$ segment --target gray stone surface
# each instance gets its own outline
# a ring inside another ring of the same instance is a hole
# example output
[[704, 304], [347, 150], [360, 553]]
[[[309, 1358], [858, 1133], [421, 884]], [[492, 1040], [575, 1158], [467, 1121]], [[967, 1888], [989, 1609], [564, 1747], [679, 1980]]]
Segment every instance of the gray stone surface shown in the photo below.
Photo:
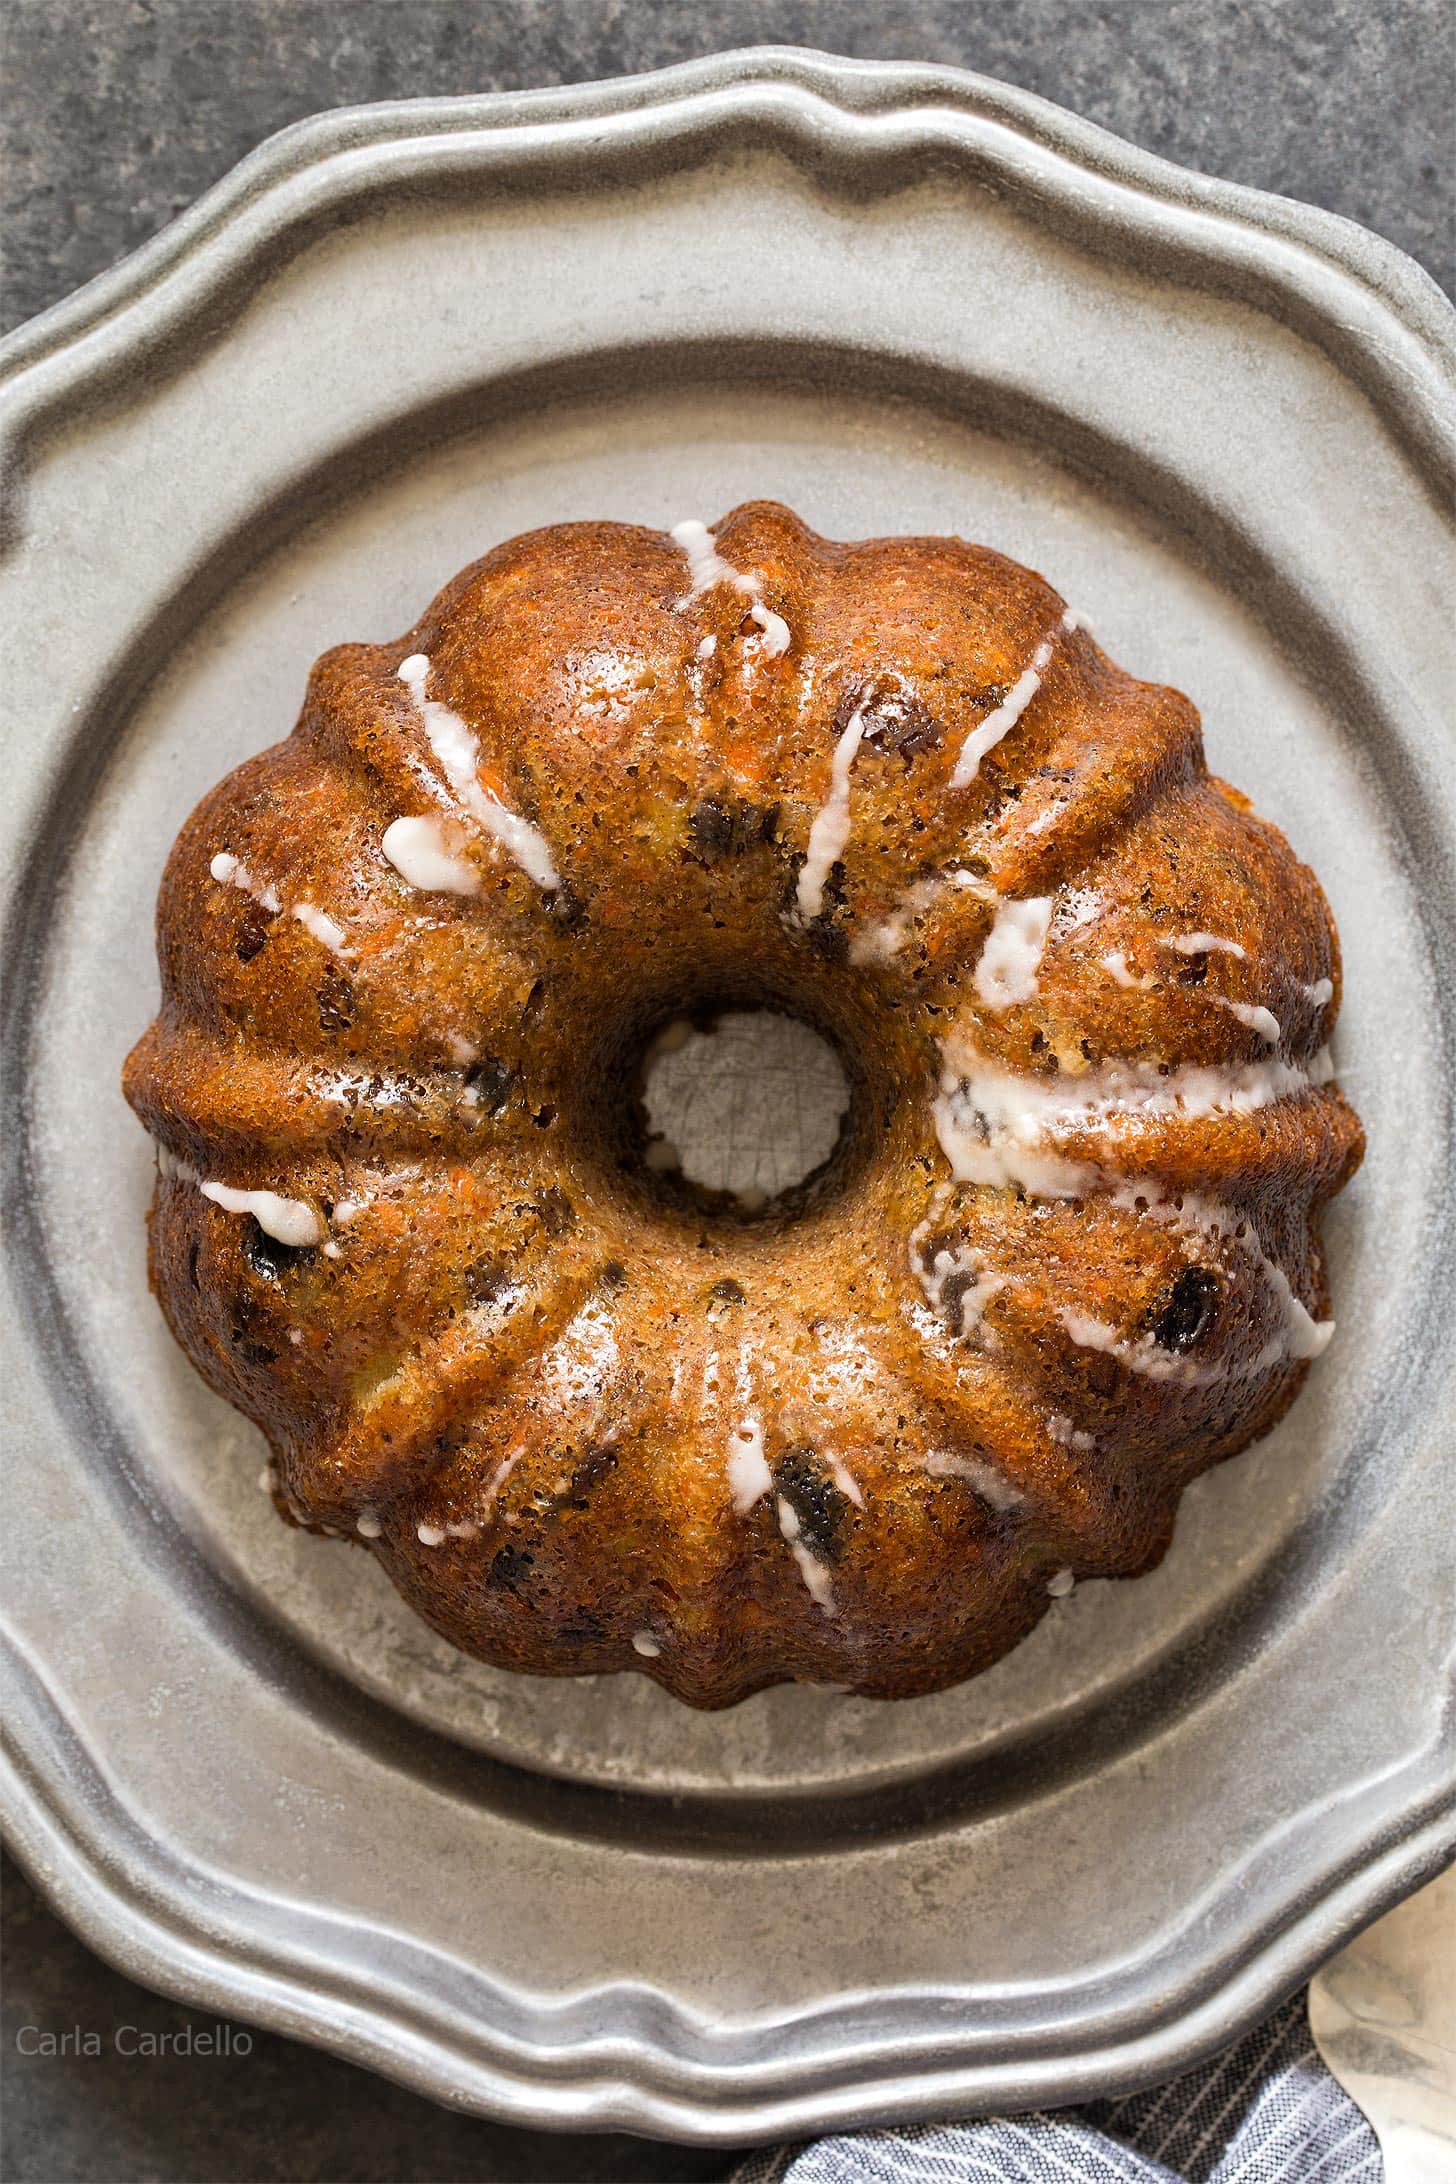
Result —
[[[621, 2135], [557, 2136], [490, 2124], [456, 2114], [336, 2059], [275, 2036], [226, 2023], [154, 1996], [100, 1963], [53, 1916], [9, 1862], [4, 1867], [3, 1942], [6, 1971], [3, 2017], [4, 2102], [0, 2173], [13, 2184], [277, 2184], [559, 2184], [689, 2184], [723, 2175], [729, 2158], [719, 2152], [656, 2145]], [[177, 2045], [200, 2035], [233, 2052], [178, 2054]], [[27, 2053], [67, 2034], [73, 2036], [69, 2053]], [[95, 2034], [100, 2053], [85, 2053], [86, 2033]]]
[[1451, 211], [1451, 0], [1136, 0], [722, 0], [427, 0], [413, 7], [400, 0], [9, 0], [4, 130], [8, 249], [3, 324], [15, 325], [147, 238], [269, 132], [317, 109], [355, 101], [566, 82], [643, 69], [736, 45], [773, 41], [817, 46], [853, 56], [933, 60], [971, 66], [1043, 94], [1153, 150], [1213, 174], [1302, 197], [1375, 227], [1456, 290]]
[[[144, 239], [274, 127], [319, 108], [360, 99], [577, 80], [771, 38], [855, 54], [962, 62], [1031, 87], [1187, 164], [1319, 202], [1390, 235], [1453, 289], [1449, 99], [1452, 11], [1446, 0], [1272, 0], [1235, 9], [1216, 0], [1116, 0], [1105, 6], [1005, 0], [721, 0], [709, 11], [684, 0], [422, 0], [9, 0], [5, 98], [6, 325], [31, 315]], [[726, 2158], [614, 2137], [560, 2140], [456, 2117], [340, 2063], [261, 2033], [231, 2056], [121, 2055], [120, 2027], [153, 2036], [212, 2030], [210, 2019], [149, 1996], [89, 1957], [11, 1871], [6, 1883], [5, 2174], [15, 2180], [180, 2180], [509, 2179], [686, 2179], [722, 2175]], [[99, 2035], [100, 2055], [24, 2053], [74, 2029]]]

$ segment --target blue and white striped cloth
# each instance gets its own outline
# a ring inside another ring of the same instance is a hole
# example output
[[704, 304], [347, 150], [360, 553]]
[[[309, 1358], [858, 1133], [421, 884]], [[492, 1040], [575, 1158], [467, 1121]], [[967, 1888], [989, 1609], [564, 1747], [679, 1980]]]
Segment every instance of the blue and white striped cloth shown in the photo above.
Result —
[[730, 2184], [1382, 2184], [1383, 2167], [1377, 2142], [1367, 2122], [1321, 2062], [1310, 2035], [1303, 1994], [1210, 2063], [1151, 2091], [1067, 2110], [840, 2136], [756, 2153], [736, 2169]]

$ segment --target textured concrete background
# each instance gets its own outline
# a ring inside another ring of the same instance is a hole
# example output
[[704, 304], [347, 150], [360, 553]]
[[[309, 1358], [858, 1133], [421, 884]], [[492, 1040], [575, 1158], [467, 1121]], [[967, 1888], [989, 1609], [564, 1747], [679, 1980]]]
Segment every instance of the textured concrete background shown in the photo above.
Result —
[[[8, 328], [54, 301], [153, 233], [272, 129], [321, 108], [371, 99], [557, 83], [616, 74], [753, 42], [799, 43], [855, 56], [958, 62], [1033, 89], [1154, 150], [1208, 172], [1312, 201], [1370, 225], [1412, 253], [1454, 294], [1451, 0], [917, 0], [421, 0], [7, 0], [3, 120], [6, 269], [0, 320]], [[147, 1995], [88, 1956], [10, 1868], [5, 1885], [4, 2173], [11, 2183], [367, 2184], [367, 2180], [551, 2180], [687, 2180], [722, 2176], [729, 2160], [617, 2137], [554, 2138], [463, 2120], [337, 2061], [259, 2033], [247, 2055], [207, 2058], [118, 2056], [120, 2028], [151, 2037], [212, 2028], [210, 2019]], [[22, 2053], [74, 2029], [100, 2034], [101, 2056]]]
[[1452, 0], [1015, 0], [592, 0], [8, 0], [4, 130], [8, 253], [3, 325], [33, 314], [144, 240], [274, 128], [322, 108], [358, 101], [591, 80], [755, 42], [798, 43], [858, 57], [934, 60], [970, 66], [1038, 92], [1155, 151], [1209, 173], [1307, 199], [1378, 229], [1456, 291], [1451, 192]]

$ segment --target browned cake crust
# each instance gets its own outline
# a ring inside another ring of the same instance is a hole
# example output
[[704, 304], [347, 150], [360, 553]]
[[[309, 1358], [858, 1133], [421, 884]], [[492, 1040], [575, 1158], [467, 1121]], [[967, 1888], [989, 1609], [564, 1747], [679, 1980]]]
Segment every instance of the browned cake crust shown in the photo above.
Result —
[[[1162, 1556], [1187, 1481], [1267, 1430], [1288, 1405], [1327, 1330], [1317, 1211], [1359, 1163], [1362, 1132], [1321, 1059], [1339, 999], [1338, 947], [1321, 889], [1278, 832], [1206, 772], [1194, 707], [1115, 668], [1039, 575], [950, 538], [826, 543], [779, 505], [753, 503], [707, 534], [584, 522], [513, 539], [459, 575], [400, 642], [338, 647], [318, 662], [293, 736], [236, 770], [192, 814], [172, 853], [158, 905], [163, 1009], [127, 1063], [126, 1095], [164, 1152], [151, 1222], [151, 1278], [175, 1334], [205, 1378], [267, 1433], [284, 1515], [365, 1542], [415, 1608], [455, 1644], [489, 1661], [545, 1674], [640, 1669], [695, 1706], [718, 1706], [792, 1677], [889, 1697], [934, 1691], [995, 1661], [1077, 1576], [1136, 1575]], [[822, 1030], [843, 1056], [854, 1094], [840, 1151], [804, 1189], [752, 1219], [644, 1171], [635, 1077], [646, 1042], [665, 1021], [728, 1002], [779, 1005]]]

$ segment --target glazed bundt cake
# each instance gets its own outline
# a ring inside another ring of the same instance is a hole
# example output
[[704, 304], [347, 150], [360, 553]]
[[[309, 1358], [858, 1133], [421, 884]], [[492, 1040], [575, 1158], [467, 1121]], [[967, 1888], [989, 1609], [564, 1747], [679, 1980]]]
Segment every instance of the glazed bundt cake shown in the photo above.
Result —
[[[514, 539], [460, 574], [400, 642], [343, 645], [318, 661], [293, 736], [239, 768], [193, 813], [172, 853], [159, 904], [162, 1011], [128, 1061], [126, 1094], [160, 1148], [151, 1277], [175, 1335], [207, 1380], [265, 1431], [276, 1506], [292, 1522], [363, 1543], [431, 1625], [483, 1660], [545, 1674], [642, 1670], [690, 1704], [719, 1707], [786, 1678], [890, 1697], [933, 1691], [994, 1662], [1082, 1576], [1134, 1576], [1162, 1556], [1183, 1486], [1273, 1425], [1331, 1332], [1316, 1217], [1360, 1160], [1361, 1132], [1326, 1059], [1340, 983], [1335, 935], [1317, 881], [1240, 794], [1207, 775], [1193, 706], [1116, 668], [1043, 578], [981, 548], [941, 537], [826, 543], [780, 506], [749, 504], [711, 531], [581, 522]], [[695, 1186], [648, 1146], [641, 1071], [665, 1027], [731, 1009], [778, 1009], [831, 1042], [851, 1091], [837, 1145], [815, 1173], [761, 1205]]]

